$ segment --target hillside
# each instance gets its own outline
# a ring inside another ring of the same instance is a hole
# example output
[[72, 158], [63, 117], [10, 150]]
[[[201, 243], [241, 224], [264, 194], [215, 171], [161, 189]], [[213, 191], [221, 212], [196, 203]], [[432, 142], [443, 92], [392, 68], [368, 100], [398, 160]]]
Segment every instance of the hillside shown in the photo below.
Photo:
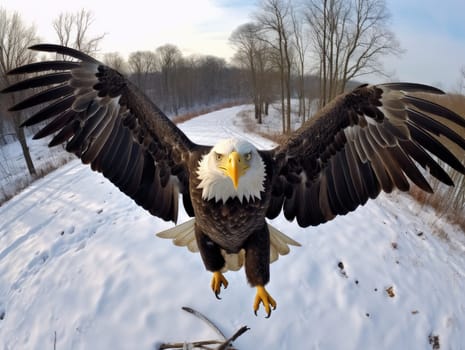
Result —
[[[272, 265], [268, 289], [279, 304], [270, 319], [265, 319], [262, 311], [256, 318], [252, 310], [254, 290], [248, 286], [243, 271], [227, 274], [230, 285], [222, 294], [222, 301], [217, 300], [210, 289], [210, 273], [206, 272], [199, 256], [156, 237], [155, 233], [173, 225], [151, 216], [115, 188], [112, 184], [77, 161], [72, 161], [36, 182], [0, 207], [0, 349], [156, 349], [160, 343], [212, 339], [218, 337], [212, 330], [195, 318], [181, 310], [181, 306], [190, 306], [208, 316], [229, 336], [244, 324], [251, 328], [234, 343], [238, 349], [461, 349], [465, 347], [465, 236], [461, 230], [439, 217], [429, 208], [422, 208], [408, 196], [401, 194], [383, 195], [354, 212], [317, 227], [304, 229], [279, 217], [271, 223], [303, 245]], [[246, 107], [240, 106], [211, 113], [179, 125], [194, 142], [207, 144], [232, 135], [245, 137], [259, 147], [272, 148], [271, 141], [243, 133], [240, 120], [235, 116]], [[188, 219], [182, 210], [180, 222]]]

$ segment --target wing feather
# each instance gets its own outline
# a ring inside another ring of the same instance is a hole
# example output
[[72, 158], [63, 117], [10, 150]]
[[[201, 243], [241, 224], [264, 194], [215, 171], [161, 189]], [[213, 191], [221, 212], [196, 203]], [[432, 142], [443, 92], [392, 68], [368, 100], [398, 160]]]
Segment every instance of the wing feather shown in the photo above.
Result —
[[71, 95], [75, 90], [67, 84], [61, 84], [44, 91], [36, 94], [28, 98], [17, 104], [9, 109], [11, 111], [16, 111], [24, 109], [35, 106], [39, 104], [48, 102], [54, 100], [63, 96], [67, 96]]
[[72, 119], [74, 116], [74, 112], [72, 111], [67, 111], [62, 113], [45, 126], [33, 136], [33, 139], [38, 139], [43, 138], [52, 134], [60, 130], [68, 124], [69, 124]]
[[62, 61], [56, 60], [54, 61], [46, 61], [36, 62], [28, 64], [18, 67], [14, 69], [9, 72], [10, 75], [21, 74], [25, 74], [38, 73], [52, 70], [56, 71], [65, 70], [69, 70], [75, 68], [79, 68], [81, 65], [81, 63], [73, 61]]
[[[289, 221], [297, 217], [297, 223], [301, 226], [317, 225], [354, 210], [371, 198], [376, 198], [381, 191], [390, 192], [395, 188], [404, 191], [409, 190], [411, 182], [426, 192], [433, 192], [432, 188], [420, 167], [447, 185], [453, 185], [452, 179], [438, 162], [439, 159], [464, 175], [465, 168], [455, 153], [450, 152], [449, 145], [454, 144], [464, 155], [465, 139], [455, 129], [465, 127], [465, 118], [436, 103], [429, 100], [426, 94], [443, 94], [441, 90], [428, 86], [411, 83], [391, 83], [380, 85], [364, 85], [335, 99], [285, 141], [271, 152], [277, 166], [276, 175], [272, 180], [272, 200], [267, 216], [272, 217], [277, 216], [281, 207]], [[290, 196], [286, 196], [282, 188], [284, 182], [289, 188]], [[412, 94], [422, 92], [421, 98]], [[301, 181], [294, 181], [297, 176]]]
[[426, 132], [423, 128], [418, 125], [413, 124], [409, 123], [408, 126], [413, 140], [417, 141], [417, 143], [446, 163], [456, 170], [462, 173], [465, 173], [465, 168], [452, 152], [450, 152], [448, 148], [438, 140], [431, 135]]
[[46, 107], [40, 110], [35, 114], [24, 122], [21, 126], [30, 126], [39, 123], [57, 115], [68, 109], [72, 104], [75, 97], [71, 95], [68, 95], [50, 104]]
[[368, 196], [360, 173], [360, 160], [354, 154], [354, 147], [352, 142], [348, 142], [346, 147], [344, 147], [345, 157], [347, 162], [348, 172], [347, 177], [351, 179], [353, 185], [353, 189], [354, 201], [359, 203], [363, 203], [367, 200]]
[[357, 207], [358, 203], [358, 195], [357, 195], [354, 183], [350, 175], [350, 165], [349, 165], [345, 148], [338, 152], [339, 162], [341, 168], [342, 176], [341, 182], [345, 183], [345, 188], [347, 192], [346, 206], [349, 211], [353, 210]]
[[[66, 82], [71, 78], [71, 74], [68, 72], [61, 72], [57, 73], [50, 73], [46, 75], [42, 76], [38, 76], [23, 80], [12, 85], [1, 91], [4, 93], [8, 93], [21, 91], [26, 89], [33, 88], [42, 87], [55, 84], [60, 84]], [[13, 74], [10, 71], [9, 74]]]
[[403, 172], [403, 170], [398, 163], [393, 155], [396, 149], [388, 148], [380, 148], [378, 153], [377, 158], [382, 160], [384, 167], [389, 175], [395, 187], [396, 187], [402, 191], [408, 191], [410, 188], [409, 183]]
[[395, 186], [392, 178], [388, 172], [385, 166], [385, 162], [379, 157], [374, 157], [370, 163], [372, 169], [380, 185], [381, 189], [387, 193], [391, 193]]
[[[86, 151], [82, 154], [81, 159], [84, 164], [89, 164], [97, 159], [100, 153], [108, 139], [111, 133], [113, 125], [114, 118], [110, 117], [108, 118], [102, 118], [99, 122], [95, 127], [91, 135], [92, 141]], [[107, 113], [109, 116], [113, 113], [110, 109]], [[137, 145], [134, 142], [133, 145]]]
[[119, 118], [110, 118], [110, 124], [107, 128], [104, 134], [108, 133], [108, 137], [105, 139], [103, 135], [99, 139], [102, 143], [101, 148], [96, 157], [90, 161], [91, 169], [95, 171], [102, 172], [103, 174], [103, 169], [106, 168], [109, 163], [106, 160], [107, 155], [111, 153], [113, 148], [113, 144], [118, 141], [117, 136], [121, 128], [118, 124], [119, 124], [120, 120]]
[[9, 74], [34, 74], [34, 76], [18, 82], [4, 89], [3, 94], [37, 88], [42, 88], [9, 109], [13, 112], [44, 104], [37, 112], [24, 122], [23, 127], [46, 122], [33, 138], [41, 138], [54, 134], [49, 146], [65, 143], [67, 151], [76, 154], [85, 164], [89, 164], [93, 170], [101, 172], [121, 190], [154, 215], [166, 220], [176, 221], [178, 210], [178, 194], [182, 193], [187, 213], [193, 215], [192, 204], [188, 190], [189, 172], [188, 166], [191, 155], [200, 149], [202, 153], [206, 149], [192, 142], [136, 87], [118, 72], [106, 66], [92, 57], [77, 50], [57, 45], [41, 44], [30, 48], [34, 50], [57, 53], [75, 59], [38, 62], [13, 69]]
[[344, 177], [343, 164], [341, 158], [341, 152], [336, 152], [331, 161], [332, 167], [327, 169], [331, 169], [333, 184], [335, 195], [335, 199], [337, 202], [341, 212], [347, 212], [349, 207], [351, 206], [350, 201], [350, 197]]
[[[51, 147], [61, 144], [65, 142], [74, 134], [75, 130], [77, 130], [79, 126], [79, 121], [75, 120], [74, 119], [74, 115], [73, 118], [55, 135], [49, 143], [48, 146]], [[37, 137], [38, 132], [34, 137], [35, 138], [37, 139]]]

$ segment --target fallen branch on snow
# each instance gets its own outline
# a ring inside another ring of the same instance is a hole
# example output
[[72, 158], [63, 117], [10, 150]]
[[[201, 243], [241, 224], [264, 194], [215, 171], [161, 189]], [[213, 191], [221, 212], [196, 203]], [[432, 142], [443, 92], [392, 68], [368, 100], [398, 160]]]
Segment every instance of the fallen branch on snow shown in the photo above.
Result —
[[[159, 350], [168, 349], [192, 349], [220, 350], [235, 350], [231, 343], [235, 340], [249, 329], [246, 325], [242, 327], [234, 333], [231, 337], [227, 338], [216, 325], [203, 314], [191, 308], [187, 307], [182, 307], [183, 310], [192, 314], [203, 321], [218, 334], [221, 338], [221, 340], [213, 340], [199, 341], [188, 343], [184, 342], [174, 343], [164, 343], [159, 346]], [[216, 347], [209, 347], [214, 345]]]

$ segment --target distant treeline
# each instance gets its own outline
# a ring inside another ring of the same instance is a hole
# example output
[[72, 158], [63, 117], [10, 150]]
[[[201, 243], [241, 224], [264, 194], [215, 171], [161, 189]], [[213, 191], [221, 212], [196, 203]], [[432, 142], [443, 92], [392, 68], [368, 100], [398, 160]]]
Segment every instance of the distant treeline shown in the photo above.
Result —
[[177, 62], [176, 66], [168, 69], [150, 72], [133, 73], [129, 75], [129, 79], [143, 90], [156, 105], [168, 115], [173, 116], [224, 103], [244, 103], [250, 101], [250, 88], [243, 70], [235, 67], [228, 66], [224, 60], [213, 56], [209, 56], [198, 60], [182, 61]]

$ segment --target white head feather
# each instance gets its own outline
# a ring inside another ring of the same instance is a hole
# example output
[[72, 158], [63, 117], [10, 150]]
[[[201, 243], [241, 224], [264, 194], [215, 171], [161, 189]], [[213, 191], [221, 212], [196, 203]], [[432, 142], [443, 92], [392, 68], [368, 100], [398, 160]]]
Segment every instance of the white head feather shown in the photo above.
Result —
[[[237, 197], [240, 201], [258, 199], [262, 198], [260, 192], [264, 191], [264, 183], [266, 175], [264, 163], [256, 148], [249, 142], [232, 138], [217, 143], [208, 154], [204, 155], [199, 162], [199, 166], [197, 171], [198, 177], [201, 181], [197, 188], [202, 189], [202, 198], [205, 200], [215, 199], [216, 202], [221, 200], [225, 203], [227, 199]], [[251, 154], [251, 156], [248, 170], [240, 177], [237, 189], [235, 189], [232, 180], [222, 171], [217, 167], [216, 158], [216, 154], [227, 155], [234, 151], [238, 152], [241, 155]]]

